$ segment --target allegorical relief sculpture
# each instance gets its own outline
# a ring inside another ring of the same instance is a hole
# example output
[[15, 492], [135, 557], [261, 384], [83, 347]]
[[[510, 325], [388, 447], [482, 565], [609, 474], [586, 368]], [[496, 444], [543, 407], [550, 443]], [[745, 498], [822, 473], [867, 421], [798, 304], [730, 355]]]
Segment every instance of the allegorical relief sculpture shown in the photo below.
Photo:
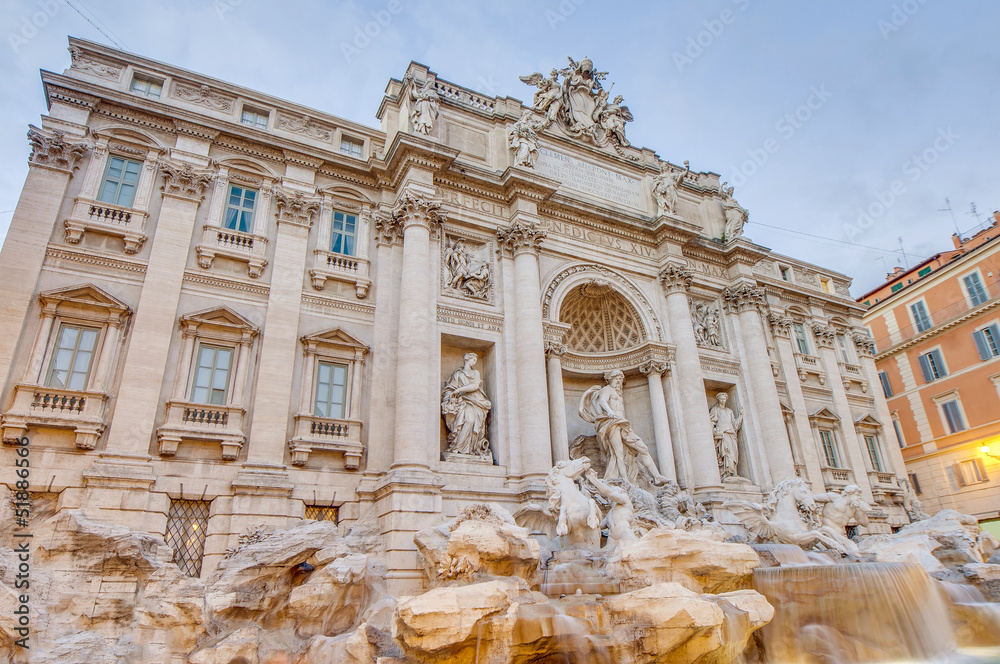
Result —
[[743, 408], [736, 414], [731, 408], [727, 407], [728, 395], [722, 391], [716, 394], [717, 403], [709, 410], [710, 419], [712, 423], [721, 477], [724, 481], [728, 479], [738, 478], [737, 466], [739, 458], [738, 445], [738, 432], [741, 427], [743, 418]]
[[[422, 86], [418, 86], [414, 80], [409, 93], [412, 106], [410, 113], [410, 119], [414, 132], [425, 135], [429, 134], [433, 130], [434, 121], [438, 118], [440, 98], [434, 87], [432, 79], [426, 79]], [[403, 80], [404, 85], [413, 78], [408, 73]]]
[[734, 186], [728, 186], [724, 183], [722, 187], [722, 192], [723, 196], [722, 203], [725, 219], [724, 236], [724, 240], [728, 241], [734, 239], [743, 235], [743, 229], [748, 217], [748, 211], [737, 203], [733, 197]]
[[719, 307], [701, 302], [695, 302], [689, 299], [692, 321], [696, 342], [701, 346], [723, 348], [722, 326]]
[[595, 71], [592, 61], [586, 57], [578, 63], [569, 57], [569, 66], [559, 70], [553, 69], [548, 78], [538, 72], [519, 78], [525, 83], [539, 88], [534, 96], [532, 110], [537, 117], [535, 129], [540, 130], [555, 123], [571, 136], [582, 138], [600, 146], [611, 144], [617, 150], [629, 145], [625, 132], [625, 124], [634, 119], [629, 109], [622, 104], [623, 98], [619, 95], [608, 101], [610, 89], [605, 91], [601, 83], [608, 73]]
[[672, 172], [669, 166], [665, 166], [659, 175], [654, 178], [652, 190], [657, 206], [658, 215], [669, 214], [674, 214], [678, 196], [678, 189], [682, 181], [690, 173], [689, 161], [685, 160], [684, 165], [687, 170]]
[[450, 453], [475, 457], [492, 463], [492, 454], [487, 436], [487, 420], [492, 404], [483, 389], [483, 382], [479, 371], [473, 369], [479, 357], [474, 353], [465, 353], [463, 367], [455, 371], [447, 382], [442, 393], [442, 411], [449, 434], [447, 438]]
[[490, 285], [492, 281], [488, 245], [483, 245], [474, 250], [470, 248], [464, 238], [455, 238], [445, 237], [445, 287], [469, 298], [484, 300], [488, 298]]
[[653, 483], [659, 485], [668, 479], [659, 473], [646, 445], [632, 429], [631, 425], [625, 417], [623, 391], [624, 375], [619, 369], [604, 373], [606, 385], [592, 387], [585, 392], [581, 399], [578, 411], [582, 419], [595, 425], [598, 443], [606, 461], [605, 480], [622, 478], [634, 484], [638, 480], [640, 466], [648, 473]]

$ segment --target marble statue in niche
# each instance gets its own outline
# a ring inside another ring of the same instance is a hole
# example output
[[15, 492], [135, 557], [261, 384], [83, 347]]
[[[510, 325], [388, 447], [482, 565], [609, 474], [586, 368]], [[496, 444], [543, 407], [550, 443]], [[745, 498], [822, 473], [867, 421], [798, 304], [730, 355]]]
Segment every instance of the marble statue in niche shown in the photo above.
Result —
[[606, 385], [590, 387], [581, 398], [578, 411], [582, 419], [595, 425], [598, 443], [606, 461], [604, 480], [622, 478], [634, 484], [638, 479], [640, 467], [646, 471], [655, 485], [664, 484], [668, 479], [658, 471], [646, 445], [632, 429], [631, 425], [625, 417], [623, 392], [624, 374], [619, 369], [604, 373]]
[[466, 297], [483, 300], [487, 299], [489, 295], [489, 289], [492, 282], [488, 246], [484, 245], [474, 250], [470, 248], [464, 238], [445, 238], [445, 287]]
[[[427, 79], [420, 87], [414, 81], [409, 93], [412, 106], [410, 117], [414, 132], [427, 135], [432, 131], [434, 122], [438, 117], [440, 97], [434, 88], [433, 80]], [[404, 84], [413, 77], [408, 76], [404, 78]]]
[[725, 224], [723, 236], [726, 241], [734, 239], [743, 235], [743, 230], [748, 218], [748, 211], [737, 203], [733, 197], [734, 187], [724, 185], [722, 187], [723, 198], [722, 203], [725, 219]]
[[448, 432], [448, 453], [477, 457], [482, 460], [492, 462], [492, 454], [487, 435], [487, 418], [493, 405], [485, 393], [481, 375], [474, 367], [478, 360], [478, 354], [469, 352], [465, 354], [463, 367], [456, 370], [448, 380], [442, 393], [442, 412]]
[[725, 392], [719, 392], [716, 396], [717, 403], [709, 410], [710, 419], [712, 423], [721, 477], [724, 481], [728, 479], [738, 478], [737, 466], [739, 458], [738, 443], [738, 433], [742, 425], [743, 417], [743, 408], [737, 414], [727, 406], [728, 396]]
[[510, 149], [514, 151], [514, 165], [533, 168], [538, 157], [538, 137], [536, 131], [536, 121], [532, 116], [532, 111], [526, 109], [521, 117], [508, 131], [508, 142]]
[[674, 214], [676, 205], [678, 188], [683, 180], [690, 172], [689, 161], [684, 160], [685, 171], [671, 172], [669, 167], [664, 167], [660, 174], [654, 178], [652, 189], [657, 206], [658, 215], [669, 214]]

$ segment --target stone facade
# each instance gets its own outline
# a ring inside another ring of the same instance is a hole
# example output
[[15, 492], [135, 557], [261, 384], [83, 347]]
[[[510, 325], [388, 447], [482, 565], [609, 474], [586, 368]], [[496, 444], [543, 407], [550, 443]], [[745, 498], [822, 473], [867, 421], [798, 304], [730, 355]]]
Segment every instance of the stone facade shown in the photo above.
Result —
[[[32, 453], [32, 490], [58, 507], [161, 536], [177, 546], [181, 509], [205, 509], [201, 576], [209, 575], [247, 532], [288, 528], [304, 518], [335, 514], [342, 524], [373, 517], [381, 533], [390, 590], [410, 590], [423, 584], [413, 535], [481, 501], [510, 509], [545, 499], [544, 478], [555, 462], [571, 458], [571, 441], [596, 434], [578, 412], [581, 397], [609, 371], [622, 371], [624, 414], [664, 477], [676, 480], [735, 534], [740, 528], [722, 503], [754, 499], [798, 474], [818, 493], [856, 483], [877, 510], [870, 515], [872, 532], [908, 524], [898, 479], [904, 475], [865, 331], [846, 276], [772, 252], [742, 236], [747, 214], [715, 173], [684, 170], [625, 140], [628, 108], [608, 98], [590, 61], [572, 62], [559, 79], [525, 77], [540, 87], [531, 108], [510, 97], [490, 98], [446, 81], [416, 62], [387, 84], [376, 130], [159, 62], [73, 39], [73, 65], [62, 74], [42, 72], [49, 112], [30, 134], [30, 170], [0, 258], [8, 281], [0, 301], [0, 366], [8, 368], [2, 392], [3, 483], [14, 488], [15, 442], [27, 435]], [[481, 454], [449, 453], [448, 415], [465, 418], [452, 395], [458, 370], [485, 395]], [[710, 407], [721, 392], [738, 413], [736, 474], [722, 481]], [[160, 84], [159, 96], [149, 97], [138, 80]]]

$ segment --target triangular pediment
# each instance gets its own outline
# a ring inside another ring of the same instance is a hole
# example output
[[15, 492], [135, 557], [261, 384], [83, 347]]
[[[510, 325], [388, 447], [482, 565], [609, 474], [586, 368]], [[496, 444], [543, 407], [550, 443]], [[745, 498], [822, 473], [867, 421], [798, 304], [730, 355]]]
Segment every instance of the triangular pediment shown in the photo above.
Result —
[[345, 347], [366, 352], [369, 350], [369, 346], [338, 326], [327, 330], [309, 335], [303, 336], [301, 340], [303, 344], [320, 346], [324, 345], [331, 346]]
[[788, 406], [782, 402], [779, 402], [782, 414], [785, 416], [793, 415], [794, 411]]
[[249, 320], [226, 306], [220, 306], [182, 316], [180, 320], [183, 326], [199, 326], [204, 324], [231, 329], [249, 330], [256, 333], [258, 328]]
[[126, 312], [131, 310], [128, 305], [93, 284], [84, 285], [52, 290], [38, 294], [43, 306], [64, 303], [71, 303], [83, 306], [98, 307]]
[[876, 429], [881, 428], [882, 426], [881, 422], [876, 419], [870, 414], [866, 414], [854, 421], [855, 426], [863, 428]]
[[809, 415], [809, 420], [831, 423], [835, 423], [840, 421], [840, 417], [827, 407], [822, 407]]

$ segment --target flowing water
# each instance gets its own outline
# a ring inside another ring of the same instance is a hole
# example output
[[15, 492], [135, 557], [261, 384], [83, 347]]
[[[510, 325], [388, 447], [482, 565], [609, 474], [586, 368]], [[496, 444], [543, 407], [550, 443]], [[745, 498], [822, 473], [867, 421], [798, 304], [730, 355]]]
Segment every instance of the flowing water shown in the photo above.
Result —
[[510, 664], [613, 664], [612, 649], [609, 636], [610, 626], [603, 608], [594, 598], [579, 595], [557, 604], [523, 606], [515, 626], [514, 637], [509, 660]]
[[935, 586], [920, 566], [900, 563], [858, 563], [842, 565], [761, 568], [754, 571], [754, 585], [777, 610], [773, 621], [763, 628], [762, 637], [767, 662], [786, 664], [846, 664], [874, 662], [939, 660], [955, 652], [955, 643], [947, 609]]

